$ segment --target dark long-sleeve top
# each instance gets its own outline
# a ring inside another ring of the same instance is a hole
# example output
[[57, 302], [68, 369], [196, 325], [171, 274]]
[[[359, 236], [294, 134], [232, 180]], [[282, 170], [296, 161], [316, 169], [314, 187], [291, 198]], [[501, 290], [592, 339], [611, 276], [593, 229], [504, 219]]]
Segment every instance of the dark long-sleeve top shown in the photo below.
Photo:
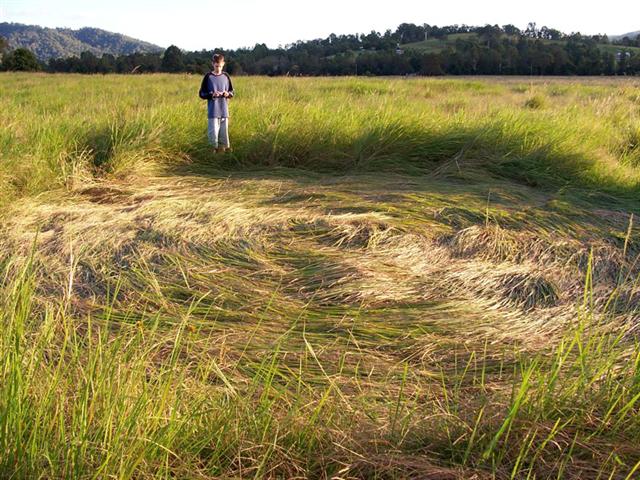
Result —
[[212, 72], [208, 72], [203, 78], [199, 94], [200, 98], [208, 100], [208, 118], [229, 118], [228, 98], [224, 97], [220, 95], [216, 96], [216, 92], [229, 92], [229, 98], [234, 96], [233, 86], [229, 76], [225, 71], [218, 75]]

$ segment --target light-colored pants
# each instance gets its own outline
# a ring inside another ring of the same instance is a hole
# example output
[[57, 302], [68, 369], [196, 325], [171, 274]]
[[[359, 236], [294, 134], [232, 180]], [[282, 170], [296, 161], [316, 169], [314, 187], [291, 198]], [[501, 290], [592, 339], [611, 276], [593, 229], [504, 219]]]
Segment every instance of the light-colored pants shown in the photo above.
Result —
[[229, 122], [229, 118], [208, 118], [208, 139], [210, 144], [217, 148], [220, 143], [220, 147], [230, 147], [228, 126]]

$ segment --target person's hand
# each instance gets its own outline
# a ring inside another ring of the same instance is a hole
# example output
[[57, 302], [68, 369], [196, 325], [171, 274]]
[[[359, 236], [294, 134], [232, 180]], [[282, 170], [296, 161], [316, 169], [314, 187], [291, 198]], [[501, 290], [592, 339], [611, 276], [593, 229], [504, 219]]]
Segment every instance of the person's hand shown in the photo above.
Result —
[[225, 91], [223, 92], [222, 93], [225, 98], [227, 98], [229, 97], [229, 92]]

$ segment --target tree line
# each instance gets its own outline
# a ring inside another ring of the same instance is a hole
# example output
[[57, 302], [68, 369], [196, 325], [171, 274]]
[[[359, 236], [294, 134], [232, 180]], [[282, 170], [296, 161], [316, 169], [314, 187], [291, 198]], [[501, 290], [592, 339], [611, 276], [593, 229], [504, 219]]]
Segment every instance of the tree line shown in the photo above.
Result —
[[1, 67], [5, 70], [41, 70], [53, 72], [98, 73], [204, 73], [210, 69], [210, 58], [214, 52], [224, 52], [227, 58], [227, 70], [233, 75], [339, 75], [593, 75], [640, 75], [640, 54], [632, 47], [640, 47], [640, 35], [633, 39], [627, 37], [612, 42], [604, 35], [565, 34], [558, 30], [530, 23], [524, 31], [512, 25], [487, 25], [480, 27], [457, 25], [443, 27], [403, 23], [394, 31], [339, 35], [331, 34], [327, 38], [296, 42], [283, 47], [269, 48], [263, 43], [250, 48], [184, 51], [173, 45], [161, 53], [138, 53], [123, 55], [105, 54], [99, 57], [90, 52], [84, 52], [78, 57], [50, 59], [46, 64], [39, 62], [33, 53], [23, 48], [9, 50], [7, 42], [0, 38]]

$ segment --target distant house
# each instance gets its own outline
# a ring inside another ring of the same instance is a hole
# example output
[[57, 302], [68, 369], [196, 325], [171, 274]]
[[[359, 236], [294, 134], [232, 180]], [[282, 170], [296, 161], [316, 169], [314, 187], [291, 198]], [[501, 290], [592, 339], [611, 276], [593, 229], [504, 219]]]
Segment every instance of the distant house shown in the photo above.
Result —
[[620, 51], [616, 52], [616, 60], [619, 61], [623, 58], [623, 56], [627, 58], [625, 59], [629, 59], [631, 57], [631, 53], [627, 51]]
[[398, 55], [402, 55], [404, 54], [404, 50], [401, 48], [400, 44], [397, 44], [395, 51], [396, 54]]

